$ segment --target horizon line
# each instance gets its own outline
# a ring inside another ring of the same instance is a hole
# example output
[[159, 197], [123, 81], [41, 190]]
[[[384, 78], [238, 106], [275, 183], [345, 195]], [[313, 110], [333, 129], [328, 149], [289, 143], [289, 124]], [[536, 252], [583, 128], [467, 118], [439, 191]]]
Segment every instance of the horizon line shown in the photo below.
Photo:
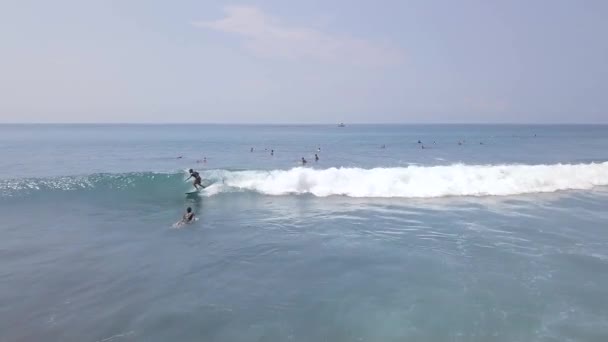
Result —
[[[209, 122], [126, 122], [0, 122], [0, 125], [215, 125], [236, 126], [240, 125], [257, 126], [337, 126], [342, 123], [284, 123], [280, 122], [266, 123], [243, 122], [235, 123]], [[445, 122], [433, 122], [429, 123], [419, 122], [357, 122], [355, 123], [344, 123], [345, 127], [361, 125], [608, 125], [608, 122], [556, 122], [552, 123], [538, 122]]]

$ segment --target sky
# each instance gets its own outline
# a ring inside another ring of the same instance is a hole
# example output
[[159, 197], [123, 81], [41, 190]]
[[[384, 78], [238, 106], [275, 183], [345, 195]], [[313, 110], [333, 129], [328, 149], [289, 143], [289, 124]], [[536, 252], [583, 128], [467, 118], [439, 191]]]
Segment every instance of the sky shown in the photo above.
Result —
[[608, 123], [608, 0], [495, 0], [419, 0], [315, 0], [295, 1], [273, 0], [227, 2], [198, 0], [89, 0], [0, 0], [0, 122], [49, 123], [341, 123]]

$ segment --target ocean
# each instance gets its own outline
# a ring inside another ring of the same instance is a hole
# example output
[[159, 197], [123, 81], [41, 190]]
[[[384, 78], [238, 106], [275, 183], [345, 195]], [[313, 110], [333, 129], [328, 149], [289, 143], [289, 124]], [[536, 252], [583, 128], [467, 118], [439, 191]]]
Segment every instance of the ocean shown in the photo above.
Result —
[[[608, 126], [600, 125], [276, 125], [5, 125], [0, 125], [0, 341], [485, 341], [608, 341]], [[186, 171], [190, 168], [199, 171], [207, 188], [194, 196], [184, 195], [193, 188]], [[174, 226], [189, 206], [199, 219], [193, 223]]]

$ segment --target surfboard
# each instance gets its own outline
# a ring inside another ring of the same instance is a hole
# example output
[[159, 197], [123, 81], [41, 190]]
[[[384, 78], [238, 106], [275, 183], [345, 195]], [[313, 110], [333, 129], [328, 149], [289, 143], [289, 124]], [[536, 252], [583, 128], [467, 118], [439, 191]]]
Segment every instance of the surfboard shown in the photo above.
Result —
[[185, 192], [186, 195], [190, 195], [199, 193], [206, 188], [215, 183], [213, 182], [210, 183], [203, 185], [202, 184], [202, 188], [194, 190], [188, 191], [190, 192]]
[[186, 195], [190, 195], [199, 193], [203, 190], [216, 183], [216, 181], [208, 181], [204, 183], [206, 184], [201, 184], [202, 188], [189, 191], [190, 192], [185, 192]]
[[191, 224], [197, 221], [198, 221], [198, 217], [195, 217], [192, 221], [188, 222], [181, 220], [177, 222], [172, 225], [173, 228], [180, 228], [186, 225]]

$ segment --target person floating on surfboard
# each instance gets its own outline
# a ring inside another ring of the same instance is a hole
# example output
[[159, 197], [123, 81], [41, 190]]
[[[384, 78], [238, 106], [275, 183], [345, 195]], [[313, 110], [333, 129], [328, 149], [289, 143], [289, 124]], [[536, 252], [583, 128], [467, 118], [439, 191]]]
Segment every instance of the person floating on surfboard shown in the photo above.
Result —
[[186, 212], [183, 216], [182, 221], [184, 223], [191, 223], [194, 219], [195, 215], [192, 211], [191, 207], [186, 208]]
[[186, 179], [186, 181], [190, 179], [190, 178], [194, 178], [193, 185], [194, 186], [196, 190], [202, 189], [204, 188], [201, 183], [202, 181], [202, 180], [198, 172], [194, 171], [193, 169], [189, 169], [190, 176]]
[[198, 219], [195, 218], [195, 213], [193, 212], [191, 207], [188, 207], [182, 217], [181, 220], [173, 224], [173, 228], [179, 228], [186, 224], [189, 224], [194, 222]]

